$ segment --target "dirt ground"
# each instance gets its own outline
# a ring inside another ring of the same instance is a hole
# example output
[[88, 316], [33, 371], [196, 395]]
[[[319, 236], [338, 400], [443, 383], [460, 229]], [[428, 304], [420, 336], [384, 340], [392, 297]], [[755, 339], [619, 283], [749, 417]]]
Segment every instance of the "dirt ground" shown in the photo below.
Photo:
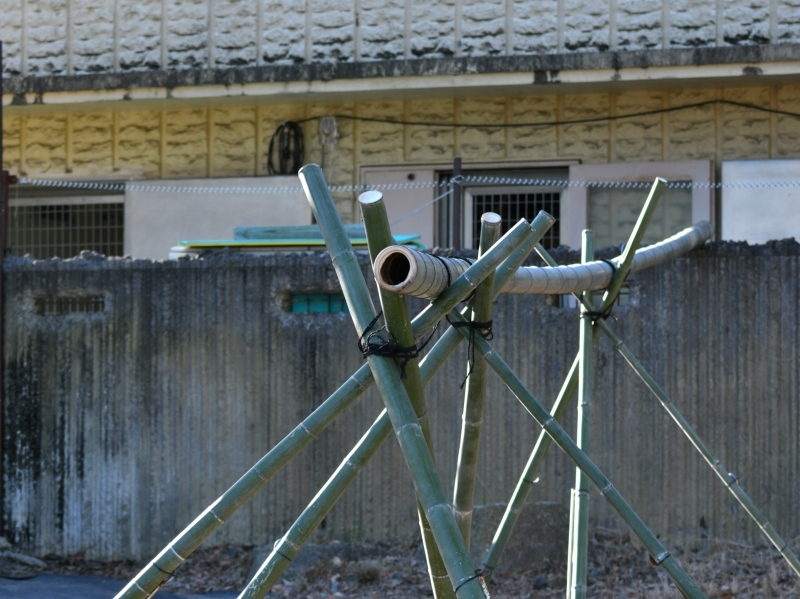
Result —
[[[325, 546], [307, 546], [269, 597], [320, 599], [352, 599], [424, 597], [432, 595], [425, 570], [424, 555], [417, 541], [400, 544], [335, 543]], [[800, 580], [773, 548], [708, 540], [687, 550], [679, 546], [671, 548], [673, 554], [709, 597], [725, 599], [800, 598]], [[626, 597], [650, 599], [681, 596], [662, 569], [651, 564], [645, 551], [626, 533], [599, 530], [592, 534], [589, 551], [589, 597], [600, 599]], [[201, 593], [219, 590], [242, 590], [254, 565], [253, 547], [227, 545], [195, 552], [164, 587], [172, 591]], [[564, 597], [566, 565], [559, 559], [535, 565], [529, 570], [496, 576], [488, 584], [493, 597], [528, 599]], [[93, 574], [129, 580], [143, 565], [130, 562], [94, 562], [74, 556], [70, 558], [49, 557], [47, 571], [54, 573]], [[800, 549], [800, 538], [789, 544], [796, 550]]]

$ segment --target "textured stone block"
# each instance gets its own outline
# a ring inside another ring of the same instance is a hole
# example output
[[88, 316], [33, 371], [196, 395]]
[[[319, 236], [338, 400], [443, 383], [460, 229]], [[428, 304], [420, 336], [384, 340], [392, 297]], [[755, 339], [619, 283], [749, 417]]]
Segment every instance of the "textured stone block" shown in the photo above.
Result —
[[148, 112], [120, 112], [118, 116], [119, 135], [118, 140], [118, 166], [122, 171], [149, 178], [157, 178], [160, 173], [160, 128], [161, 116], [159, 112], [150, 111]]
[[457, 143], [456, 152], [465, 160], [502, 160], [505, 156], [505, 148], [506, 134], [504, 128], [491, 124], [502, 125], [505, 121], [505, 98], [470, 98], [458, 101], [457, 108], [457, 121], [464, 123], [486, 123], [486, 127], [461, 127], [457, 129], [456, 136]]
[[[561, 127], [560, 157], [579, 158], [586, 162], [607, 162], [609, 154], [609, 135], [608, 124], [605, 120], [600, 122], [565, 125]], [[562, 120], [568, 120], [607, 116], [609, 108], [608, 94], [586, 94], [582, 95], [563, 96], [563, 105]]]
[[[611, 162], [626, 161], [658, 160], [662, 159], [662, 117], [658, 114], [617, 120], [611, 125], [615, 130], [615, 142], [612, 148]], [[643, 112], [661, 109], [663, 96], [662, 92], [630, 92], [615, 95], [616, 115]]]
[[[672, 112], [668, 116], [669, 139], [668, 160], [683, 160], [708, 158], [716, 156], [716, 121], [714, 104], [700, 107]], [[715, 90], [683, 90], [670, 93], [669, 100], [669, 106], [678, 106], [696, 103], [715, 99], [716, 94]]]
[[[516, 160], [543, 160], [550, 159], [558, 155], [556, 127], [552, 126], [513, 128], [508, 130], [509, 159]], [[509, 123], [517, 123], [551, 122], [557, 120], [556, 95], [544, 96], [509, 98]]]
[[27, 116], [25, 127], [25, 171], [29, 174], [40, 174], [61, 175], [65, 172], [66, 158], [66, 117], [62, 115]]
[[255, 109], [242, 107], [217, 109], [211, 111], [213, 137], [211, 162], [212, 168], [212, 176], [244, 176], [253, 175], [255, 170], [255, 144], [256, 136]]
[[76, 114], [72, 116], [72, 160], [73, 172], [77, 173], [84, 172], [94, 174], [106, 174], [112, 170], [113, 142], [113, 114], [109, 112], [94, 114]]
[[[454, 129], [450, 127], [407, 126], [408, 154], [408, 162], [422, 162], [445, 163], [451, 161], [454, 154]], [[455, 101], [447, 99], [438, 100], [408, 101], [407, 112], [409, 120], [419, 122], [442, 123], [450, 123], [454, 122], [455, 106]]]
[[181, 177], [208, 176], [207, 161], [208, 148], [207, 131], [207, 112], [204, 108], [195, 110], [165, 111], [166, 127], [165, 154], [163, 160], [165, 177]]
[[[735, 106], [723, 105], [719, 107], [721, 119], [721, 146], [720, 151], [723, 160], [769, 158], [770, 134], [770, 115], [764, 112]], [[769, 106], [770, 100], [769, 88], [735, 88], [723, 90], [723, 98], [760, 106]]]

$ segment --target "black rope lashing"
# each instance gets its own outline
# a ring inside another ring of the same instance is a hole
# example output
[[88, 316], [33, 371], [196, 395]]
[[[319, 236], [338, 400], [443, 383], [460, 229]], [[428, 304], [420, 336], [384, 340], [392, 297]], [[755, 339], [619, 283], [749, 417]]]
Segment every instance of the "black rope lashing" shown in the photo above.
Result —
[[[597, 311], [587, 311], [582, 313], [581, 316], [588, 316], [592, 321], [593, 326], [598, 320], [606, 320], [610, 317], [617, 321], [616, 317], [612, 315], [613, 303], [603, 312]], [[605, 259], [601, 259], [598, 261], [604, 262], [612, 268], [612, 279], [614, 274], [618, 269], [618, 265], [613, 261]]]
[[449, 324], [455, 328], [470, 328], [468, 343], [468, 367], [466, 375], [460, 387], [462, 390], [474, 367], [475, 359], [475, 332], [479, 333], [483, 339], [488, 341], [493, 339], [492, 320], [484, 322], [476, 321], [452, 321], [446, 317]]
[[483, 570], [479, 569], [476, 569], [474, 575], [468, 577], [464, 579], [454, 588], [454, 592], [457, 593], [459, 589], [468, 583], [474, 580], [479, 579], [482, 587], [485, 587], [485, 582], [483, 582], [484, 574]]
[[406, 347], [401, 346], [389, 338], [381, 337], [381, 332], [385, 332], [388, 337], [390, 333], [385, 325], [370, 332], [370, 330], [382, 315], [382, 310], [367, 326], [358, 341], [358, 347], [364, 359], [370, 356], [389, 357], [401, 360], [399, 367], [401, 380], [406, 378], [406, 367], [410, 361], [419, 357], [436, 332], [438, 324], [434, 327], [429, 336], [419, 345], [414, 345]]
[[154, 562], [151, 564], [159, 571], [167, 576], [159, 585], [159, 588], [164, 585], [171, 580], [178, 577], [173, 570], [173, 572], [168, 572], [164, 570], [160, 567]]

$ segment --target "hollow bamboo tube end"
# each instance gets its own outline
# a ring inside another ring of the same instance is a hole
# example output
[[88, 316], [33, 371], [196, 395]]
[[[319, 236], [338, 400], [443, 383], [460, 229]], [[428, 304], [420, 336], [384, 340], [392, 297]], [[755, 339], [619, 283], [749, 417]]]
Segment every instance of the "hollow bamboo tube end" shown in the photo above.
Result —
[[501, 224], [501, 216], [495, 213], [491, 212], [485, 212], [481, 217], [482, 222], [488, 225], [493, 226], [497, 226]]
[[359, 203], [364, 205], [373, 204], [382, 200], [383, 199], [383, 195], [380, 191], [370, 190], [359, 195], [358, 199]]
[[399, 293], [414, 281], [417, 275], [417, 265], [409, 249], [402, 246], [391, 246], [381, 251], [375, 259], [374, 270], [380, 286], [390, 292]]

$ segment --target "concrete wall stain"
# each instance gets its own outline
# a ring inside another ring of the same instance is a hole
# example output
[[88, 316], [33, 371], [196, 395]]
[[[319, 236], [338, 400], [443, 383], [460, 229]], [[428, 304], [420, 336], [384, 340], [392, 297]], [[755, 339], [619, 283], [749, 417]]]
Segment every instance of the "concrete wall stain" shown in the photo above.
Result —
[[[328, 257], [318, 252], [249, 256], [224, 253], [197, 260], [156, 262], [126, 259], [8, 260], [4, 272], [7, 297], [3, 522], [12, 541], [37, 554], [84, 552], [88, 558], [149, 558], [364, 363], [355, 346], [357, 334], [346, 314], [299, 315], [284, 311], [281, 298], [290, 291], [335, 291], [339, 288]], [[615, 328], [782, 534], [789, 539], [800, 534], [800, 407], [795, 396], [800, 376], [800, 357], [796, 342], [800, 315], [800, 244], [789, 241], [751, 247], [745, 244], [717, 243], [670, 263], [634, 276], [632, 303], [618, 310]], [[660, 537], [676, 542], [702, 536], [756, 540], [757, 530], [611, 346], [603, 340], [597, 348], [594, 459]], [[281, 536], [383, 407], [372, 388], [211, 538], [211, 542], [267, 543]], [[577, 316], [540, 298], [508, 296], [496, 300], [494, 347], [548, 407], [577, 349]], [[326, 519], [315, 539], [398, 539], [415, 529], [415, 507], [410, 479], [395, 441], [389, 440]], [[506, 501], [540, 430], [494, 375], [490, 375], [477, 504]], [[450, 494], [456, 459], [466, 355], [463, 346], [427, 389], [437, 466]], [[555, 449], [546, 460], [531, 500], [566, 502], [575, 471], [563, 454]], [[102, 314], [37, 315], [32, 297], [50, 294], [103, 295], [107, 301]], [[596, 493], [591, 493], [593, 523], [617, 527], [619, 522]], [[576, 253], [558, 251], [559, 262], [576, 262]], [[366, 256], [360, 257], [364, 273], [370, 275]]]

